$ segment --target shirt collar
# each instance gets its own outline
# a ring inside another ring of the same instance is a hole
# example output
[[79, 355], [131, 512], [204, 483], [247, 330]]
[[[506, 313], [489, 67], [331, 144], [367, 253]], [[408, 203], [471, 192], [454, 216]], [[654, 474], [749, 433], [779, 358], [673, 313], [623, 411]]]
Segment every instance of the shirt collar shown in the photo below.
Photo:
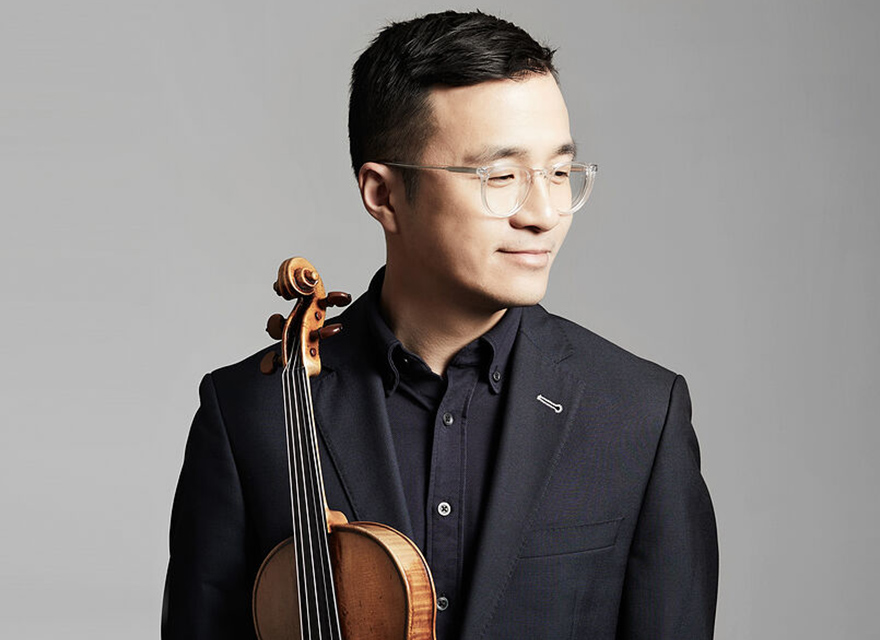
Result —
[[[519, 327], [522, 314], [521, 307], [513, 307], [508, 309], [500, 321], [478, 339], [463, 348], [453, 358], [449, 366], [471, 366], [475, 364], [481, 368], [481, 376], [488, 384], [493, 393], [499, 393], [503, 386], [507, 366]], [[391, 330], [381, 313], [380, 299], [385, 270], [383, 266], [372, 278], [367, 292], [368, 306], [368, 320], [375, 346], [376, 361], [382, 376], [387, 396], [395, 392], [400, 382], [400, 371], [395, 360], [402, 357], [420, 360], [417, 355], [408, 352]]]
[[380, 305], [382, 287], [384, 280], [385, 267], [383, 266], [372, 278], [367, 293], [368, 304], [367, 309], [369, 327], [375, 347], [375, 355], [378, 366], [383, 379], [386, 395], [392, 394], [400, 382], [400, 375], [394, 360], [394, 352], [398, 347], [402, 348], [402, 344], [393, 333], [382, 315]]

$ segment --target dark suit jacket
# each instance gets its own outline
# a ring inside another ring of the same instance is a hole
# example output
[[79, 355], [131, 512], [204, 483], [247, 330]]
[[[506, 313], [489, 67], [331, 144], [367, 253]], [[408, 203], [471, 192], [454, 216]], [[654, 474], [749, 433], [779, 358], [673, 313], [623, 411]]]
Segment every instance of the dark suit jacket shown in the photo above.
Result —
[[[718, 574], [717, 539], [713, 509], [701, 474], [697, 441], [690, 420], [690, 402], [684, 378], [632, 355], [588, 331], [537, 306], [525, 309], [515, 345], [504, 424], [461, 639], [694, 639], [712, 638]], [[163, 638], [193, 640], [253, 637], [249, 596], [257, 568], [270, 549], [291, 534], [280, 376], [259, 373], [260, 354], [205, 376], [200, 387], [201, 403], [190, 433], [172, 514], [171, 545], [163, 620]], [[363, 298], [341, 315], [344, 331], [322, 345], [323, 372], [311, 382], [329, 507], [343, 511], [349, 519], [384, 522], [409, 535], [411, 528], [386, 412], [382, 383], [367, 354], [352, 345], [366, 344]], [[562, 406], [559, 413], [536, 399], [540, 395]]]

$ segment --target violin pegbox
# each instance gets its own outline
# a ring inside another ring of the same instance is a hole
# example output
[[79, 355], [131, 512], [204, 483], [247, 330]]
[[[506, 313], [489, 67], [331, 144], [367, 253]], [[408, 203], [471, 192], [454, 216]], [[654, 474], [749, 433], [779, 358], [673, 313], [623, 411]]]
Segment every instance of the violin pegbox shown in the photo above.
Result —
[[327, 307], [347, 306], [351, 301], [351, 295], [341, 292], [325, 293], [323, 282], [316, 269], [305, 259], [300, 256], [287, 259], [279, 266], [278, 277], [272, 287], [283, 299], [296, 301], [294, 308], [286, 319], [280, 314], [275, 314], [268, 319], [266, 330], [272, 338], [282, 342], [282, 351], [280, 356], [273, 351], [265, 354], [259, 367], [264, 374], [272, 374], [279, 366], [284, 367], [296, 354], [293, 350], [298, 349], [301, 362], [310, 378], [320, 374], [319, 342], [338, 333], [343, 327], [339, 324], [324, 325]]

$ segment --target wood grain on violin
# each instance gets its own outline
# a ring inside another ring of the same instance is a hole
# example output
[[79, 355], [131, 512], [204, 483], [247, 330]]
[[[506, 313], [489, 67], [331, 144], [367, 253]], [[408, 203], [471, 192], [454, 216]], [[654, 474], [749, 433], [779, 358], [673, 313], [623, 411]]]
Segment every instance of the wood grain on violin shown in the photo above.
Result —
[[429, 568], [417, 546], [402, 534], [385, 524], [365, 522], [348, 523], [343, 513], [328, 510], [323, 486], [309, 380], [320, 373], [319, 342], [341, 331], [341, 325], [324, 325], [326, 307], [348, 305], [351, 296], [336, 291], [326, 295], [321, 279], [314, 267], [303, 258], [292, 258], [282, 263], [274, 289], [285, 299], [297, 301], [287, 320], [277, 314], [268, 320], [267, 331], [283, 344], [280, 356], [271, 352], [259, 366], [266, 375], [281, 368], [287, 437], [293, 537], [279, 543], [264, 560], [256, 578], [253, 594], [253, 614], [257, 636], [262, 640], [431, 640], [435, 637], [436, 595]]

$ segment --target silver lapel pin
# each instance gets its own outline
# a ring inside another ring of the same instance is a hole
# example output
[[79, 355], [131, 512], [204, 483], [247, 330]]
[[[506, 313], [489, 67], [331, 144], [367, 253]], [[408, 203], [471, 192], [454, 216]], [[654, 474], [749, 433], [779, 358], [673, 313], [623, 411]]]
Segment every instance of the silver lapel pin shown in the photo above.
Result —
[[539, 394], [536, 399], [543, 404], [552, 409], [555, 413], [560, 414], [563, 410], [563, 405], [559, 404], [552, 401], [540, 394]]

